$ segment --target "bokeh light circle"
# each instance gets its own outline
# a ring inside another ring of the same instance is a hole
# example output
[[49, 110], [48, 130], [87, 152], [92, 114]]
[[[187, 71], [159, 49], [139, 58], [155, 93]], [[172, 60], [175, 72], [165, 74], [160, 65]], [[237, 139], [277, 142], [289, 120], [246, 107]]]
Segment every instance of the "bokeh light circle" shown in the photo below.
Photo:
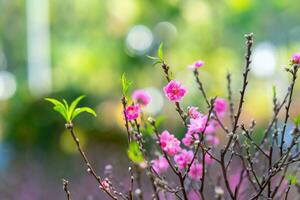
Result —
[[252, 61], [253, 59], [252, 67], [252, 71], [255, 76], [260, 77], [269, 77], [273, 75], [275, 71], [276, 63], [276, 51], [275, 47], [271, 44], [266, 42], [264, 42], [259, 44], [254, 48], [253, 53]]
[[143, 25], [137, 25], [133, 27], [132, 27], [130, 31], [128, 33], [126, 39], [126, 46], [129, 52], [136, 55], [142, 55], [146, 53], [151, 47], [153, 42], [153, 35], [150, 29], [147, 27]]
[[175, 25], [169, 22], [165, 21], [166, 22], [159, 22], [155, 27], [153, 33], [154, 31], [154, 35], [156, 39], [157, 40], [163, 42], [165, 44], [167, 44], [175, 41], [177, 37], [178, 33], [177, 29]]

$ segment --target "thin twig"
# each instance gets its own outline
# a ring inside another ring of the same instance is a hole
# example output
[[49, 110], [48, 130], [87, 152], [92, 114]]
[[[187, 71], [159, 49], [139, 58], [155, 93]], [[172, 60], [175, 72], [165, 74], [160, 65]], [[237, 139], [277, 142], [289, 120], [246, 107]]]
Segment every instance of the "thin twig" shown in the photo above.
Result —
[[70, 132], [73, 139], [76, 145], [78, 150], [84, 161], [87, 167], [87, 171], [94, 177], [100, 186], [101, 189], [109, 196], [113, 199], [118, 199], [116, 196], [111, 193], [110, 188], [105, 184], [104, 183], [102, 178], [96, 174], [96, 173], [90, 162], [82, 148], [80, 144], [80, 142], [76, 135], [74, 130], [73, 125], [72, 123], [68, 123], [67, 122], [66, 127]]
[[66, 181], [68, 180], [62, 179], [63, 183], [63, 190], [65, 191], [67, 198], [67, 200], [71, 200], [71, 194], [68, 188], [68, 183], [70, 182]]

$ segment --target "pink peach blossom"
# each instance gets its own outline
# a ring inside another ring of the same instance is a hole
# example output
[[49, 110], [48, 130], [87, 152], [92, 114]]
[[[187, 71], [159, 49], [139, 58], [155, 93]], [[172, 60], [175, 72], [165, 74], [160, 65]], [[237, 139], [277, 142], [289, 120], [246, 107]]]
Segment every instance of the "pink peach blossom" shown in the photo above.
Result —
[[137, 105], [131, 105], [127, 107], [125, 111], [125, 113], [127, 117], [128, 120], [134, 120], [138, 118], [139, 116], [139, 114], [141, 111], [140, 107]]
[[165, 132], [164, 130], [160, 136], [160, 142], [161, 148], [171, 156], [173, 156], [178, 153], [181, 149], [180, 144], [180, 142], [174, 135], [170, 134], [166, 129]]
[[298, 53], [294, 53], [292, 56], [291, 60], [292, 64], [300, 64], [300, 52]]
[[203, 116], [200, 112], [196, 111], [198, 110], [198, 107], [189, 107], [188, 112], [189, 117], [193, 118], [194, 119], [198, 118], [202, 116]]
[[188, 163], [192, 161], [193, 155], [193, 151], [188, 151], [184, 149], [185, 150], [183, 150], [178, 154], [174, 156], [174, 160], [177, 165], [178, 165], [179, 169], [183, 169], [184, 168], [188, 165]]
[[169, 166], [168, 162], [164, 156], [160, 156], [159, 158], [151, 161], [152, 168], [156, 171], [156, 173], [160, 174], [166, 172], [168, 170]]
[[135, 90], [132, 95], [132, 98], [135, 103], [139, 105], [144, 106], [148, 105], [150, 102], [150, 97], [148, 93], [144, 90]]
[[176, 80], [172, 80], [163, 88], [165, 94], [170, 101], [177, 102], [181, 101], [181, 100], [184, 96], [186, 94], [187, 90], [180, 82]]
[[202, 164], [201, 164], [198, 162], [193, 162], [193, 163], [190, 168], [190, 170], [188, 174], [191, 179], [194, 180], [199, 181], [202, 176], [202, 172], [203, 168]]
[[199, 133], [205, 130], [207, 123], [208, 118], [206, 114], [205, 116], [204, 116], [194, 119], [193, 118], [190, 120], [190, 124], [188, 126], [188, 132], [192, 134], [195, 133]]
[[216, 98], [215, 102], [214, 103], [214, 110], [219, 117], [223, 117], [225, 114], [227, 110], [227, 103], [225, 99], [220, 98]]

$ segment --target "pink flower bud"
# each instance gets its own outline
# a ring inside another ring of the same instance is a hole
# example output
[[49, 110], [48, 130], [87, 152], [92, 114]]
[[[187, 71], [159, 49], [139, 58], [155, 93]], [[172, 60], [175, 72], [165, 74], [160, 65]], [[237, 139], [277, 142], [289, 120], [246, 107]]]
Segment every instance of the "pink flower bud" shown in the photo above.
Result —
[[193, 70], [195, 70], [203, 66], [204, 65], [204, 61], [200, 60], [199, 60], [197, 61], [196, 61], [191, 65], [188, 66], [188, 69]]
[[291, 60], [292, 64], [300, 64], [300, 52], [298, 53], [294, 53], [292, 56]]

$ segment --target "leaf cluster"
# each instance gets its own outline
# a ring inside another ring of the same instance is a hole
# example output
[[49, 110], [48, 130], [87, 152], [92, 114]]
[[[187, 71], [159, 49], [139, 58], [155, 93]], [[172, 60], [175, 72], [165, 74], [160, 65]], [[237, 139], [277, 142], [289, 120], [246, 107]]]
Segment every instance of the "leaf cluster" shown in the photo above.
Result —
[[78, 115], [84, 112], [91, 114], [96, 117], [96, 112], [92, 109], [89, 107], [77, 107], [78, 103], [86, 96], [84, 95], [82, 95], [78, 97], [69, 105], [67, 101], [64, 99], [61, 101], [58, 100], [53, 98], [45, 98], [46, 101], [48, 101], [54, 105], [53, 109], [59, 113], [66, 121], [68, 123], [72, 122]]

